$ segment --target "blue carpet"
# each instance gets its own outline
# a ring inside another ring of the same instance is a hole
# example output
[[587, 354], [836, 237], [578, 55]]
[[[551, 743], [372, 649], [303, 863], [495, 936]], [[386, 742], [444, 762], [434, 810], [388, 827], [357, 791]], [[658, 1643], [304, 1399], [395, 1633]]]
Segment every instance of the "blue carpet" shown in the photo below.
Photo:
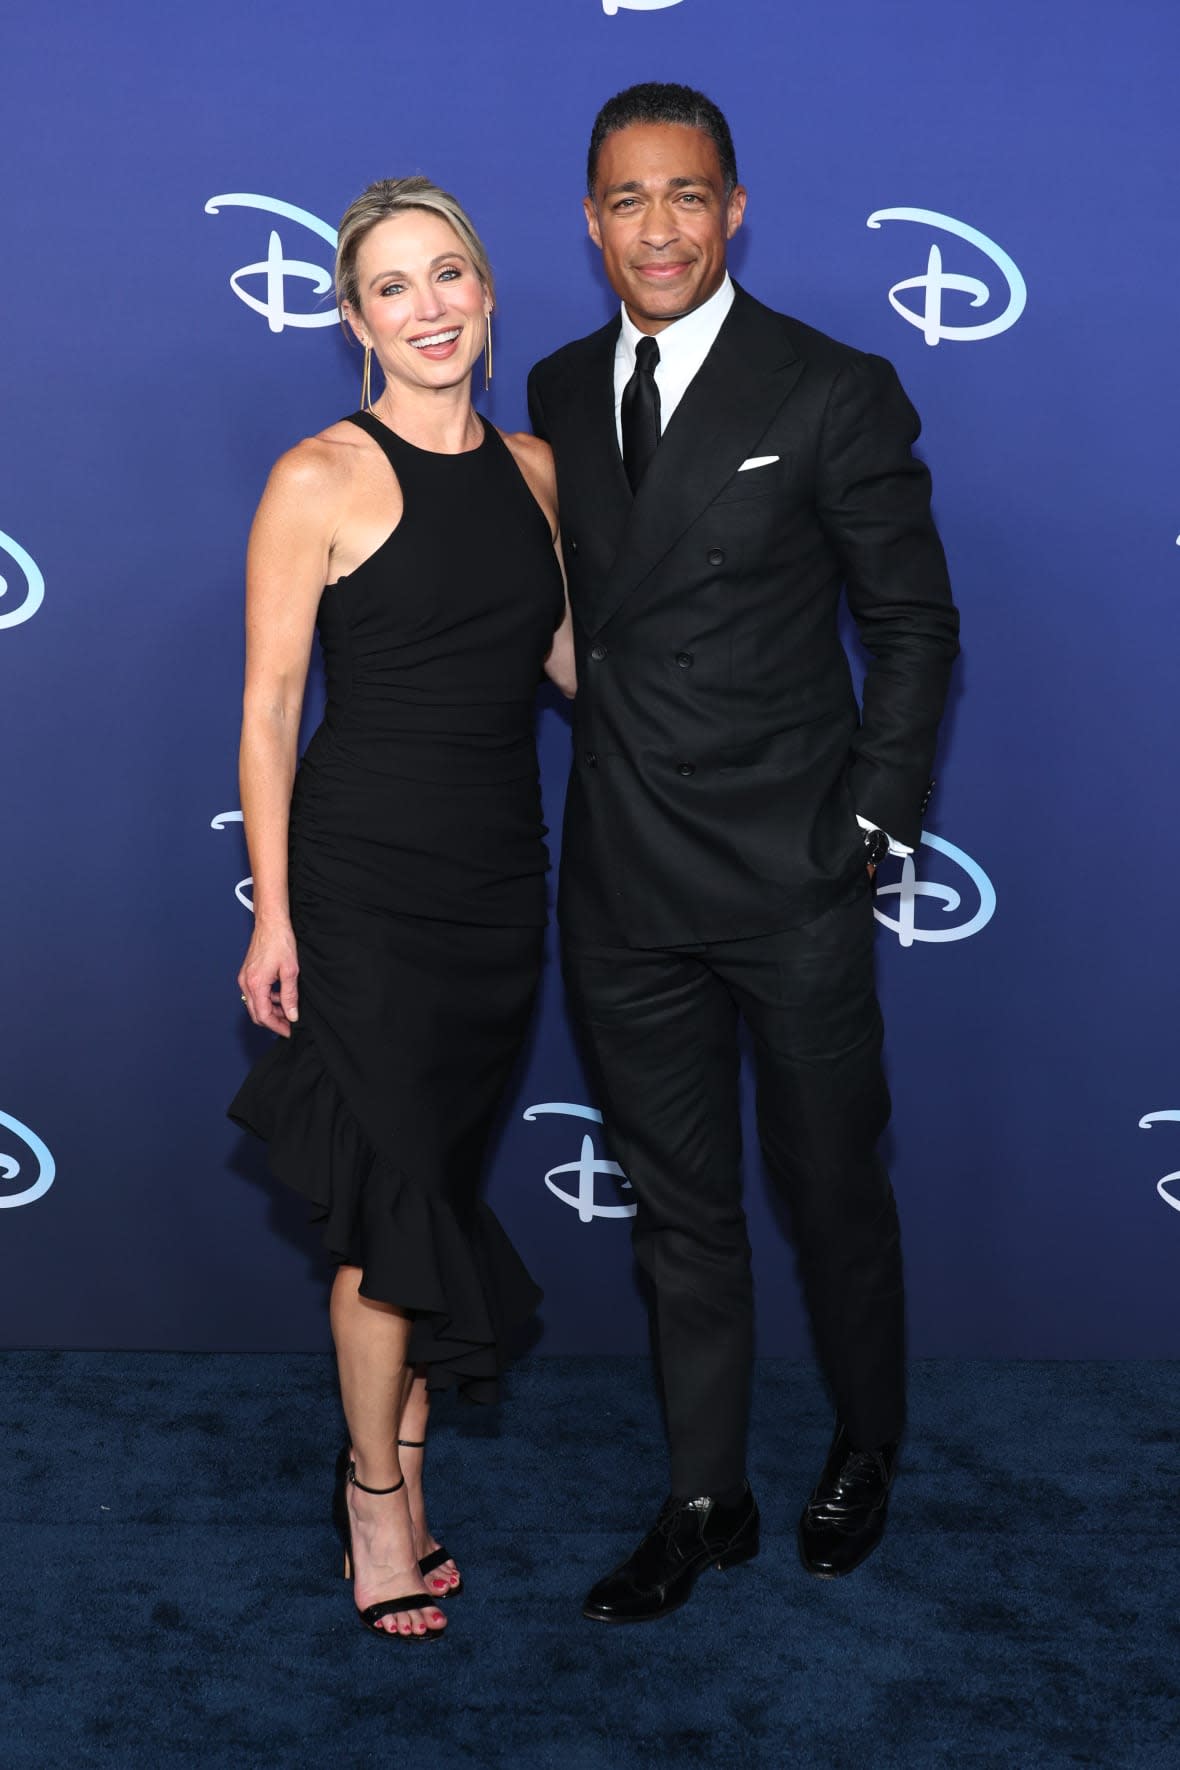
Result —
[[430, 1468], [435, 1517], [466, 1573], [446, 1641], [421, 1649], [367, 1639], [353, 1619], [327, 1518], [331, 1465], [341, 1435], [330, 1361], [317, 1356], [25, 1353], [0, 1358], [0, 1410], [6, 1449], [0, 1529], [4, 1605], [0, 1763], [5, 1770], [92, 1765], [437, 1770], [704, 1770], [905, 1770], [1092, 1765], [1108, 1770], [1175, 1770], [1180, 1764], [1180, 1450], [1174, 1365], [929, 1363], [914, 1368], [912, 1423], [885, 1545], [853, 1578], [831, 1584], [808, 1579], [795, 1558], [794, 1519], [827, 1447], [826, 1410], [809, 1367], [778, 1360], [759, 1365], [751, 1472], [764, 1516], [763, 1554], [749, 1567], [703, 1577], [691, 1605], [660, 1625], [612, 1630], [579, 1618], [582, 1590], [626, 1551], [661, 1498], [662, 1454], [643, 1360], [536, 1358], [517, 1369], [501, 1410], [439, 1406]]

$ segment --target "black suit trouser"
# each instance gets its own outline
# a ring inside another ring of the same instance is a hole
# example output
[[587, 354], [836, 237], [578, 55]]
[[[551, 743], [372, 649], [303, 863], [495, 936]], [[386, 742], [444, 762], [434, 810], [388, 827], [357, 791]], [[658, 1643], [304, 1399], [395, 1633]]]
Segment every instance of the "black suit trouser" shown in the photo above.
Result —
[[874, 985], [872, 895], [864, 878], [831, 908], [800, 928], [739, 940], [654, 950], [589, 943], [562, 932], [566, 983], [610, 1145], [635, 1190], [634, 1248], [654, 1293], [655, 1339], [669, 1436], [672, 1492], [681, 1496], [721, 1492], [743, 1481], [753, 1346], [753, 1301], [749, 1243], [742, 1201], [738, 1018], [745, 1020], [754, 1046], [759, 1136], [768, 1172], [789, 1207], [818, 1359], [852, 1443], [869, 1449], [901, 1435], [905, 1405], [903, 1289], [898, 1217], [889, 1178], [875, 1148], [891, 1109], [881, 1065], [882, 1023]]

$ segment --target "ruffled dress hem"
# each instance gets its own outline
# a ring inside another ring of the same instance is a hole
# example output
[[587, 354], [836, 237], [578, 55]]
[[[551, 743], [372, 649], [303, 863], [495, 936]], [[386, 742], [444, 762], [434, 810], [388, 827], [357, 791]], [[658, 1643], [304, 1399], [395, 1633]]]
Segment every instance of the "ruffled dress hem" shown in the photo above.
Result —
[[425, 1370], [430, 1391], [457, 1387], [466, 1401], [494, 1402], [498, 1378], [542, 1297], [490, 1207], [480, 1198], [460, 1214], [441, 1190], [383, 1155], [367, 1138], [317, 1049], [314, 1035], [302, 1020], [289, 1039], [279, 1039], [255, 1066], [227, 1111], [234, 1123], [268, 1141], [271, 1173], [308, 1200], [331, 1259], [362, 1268], [361, 1295], [405, 1310], [412, 1318], [408, 1362]]

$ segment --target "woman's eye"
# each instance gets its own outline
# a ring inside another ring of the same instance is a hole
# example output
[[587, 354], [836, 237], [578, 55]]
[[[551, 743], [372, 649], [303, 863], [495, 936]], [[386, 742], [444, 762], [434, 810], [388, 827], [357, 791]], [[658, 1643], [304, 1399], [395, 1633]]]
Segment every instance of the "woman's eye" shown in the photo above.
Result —
[[439, 273], [439, 280], [448, 279], [453, 279], [461, 276], [462, 273], [458, 267], [450, 266], [452, 267], [446, 267]]
[[389, 296], [401, 293], [404, 289], [404, 285], [397, 283], [391, 283], [382, 287], [381, 292], [382, 296]]

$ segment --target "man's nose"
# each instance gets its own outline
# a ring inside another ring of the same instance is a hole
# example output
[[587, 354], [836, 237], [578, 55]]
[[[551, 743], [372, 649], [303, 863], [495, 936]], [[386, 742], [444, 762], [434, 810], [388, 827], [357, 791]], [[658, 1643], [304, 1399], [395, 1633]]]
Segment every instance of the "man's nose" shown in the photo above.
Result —
[[661, 250], [674, 242], [678, 236], [678, 229], [675, 215], [670, 211], [654, 209], [649, 213], [643, 235], [644, 244], [654, 250]]

